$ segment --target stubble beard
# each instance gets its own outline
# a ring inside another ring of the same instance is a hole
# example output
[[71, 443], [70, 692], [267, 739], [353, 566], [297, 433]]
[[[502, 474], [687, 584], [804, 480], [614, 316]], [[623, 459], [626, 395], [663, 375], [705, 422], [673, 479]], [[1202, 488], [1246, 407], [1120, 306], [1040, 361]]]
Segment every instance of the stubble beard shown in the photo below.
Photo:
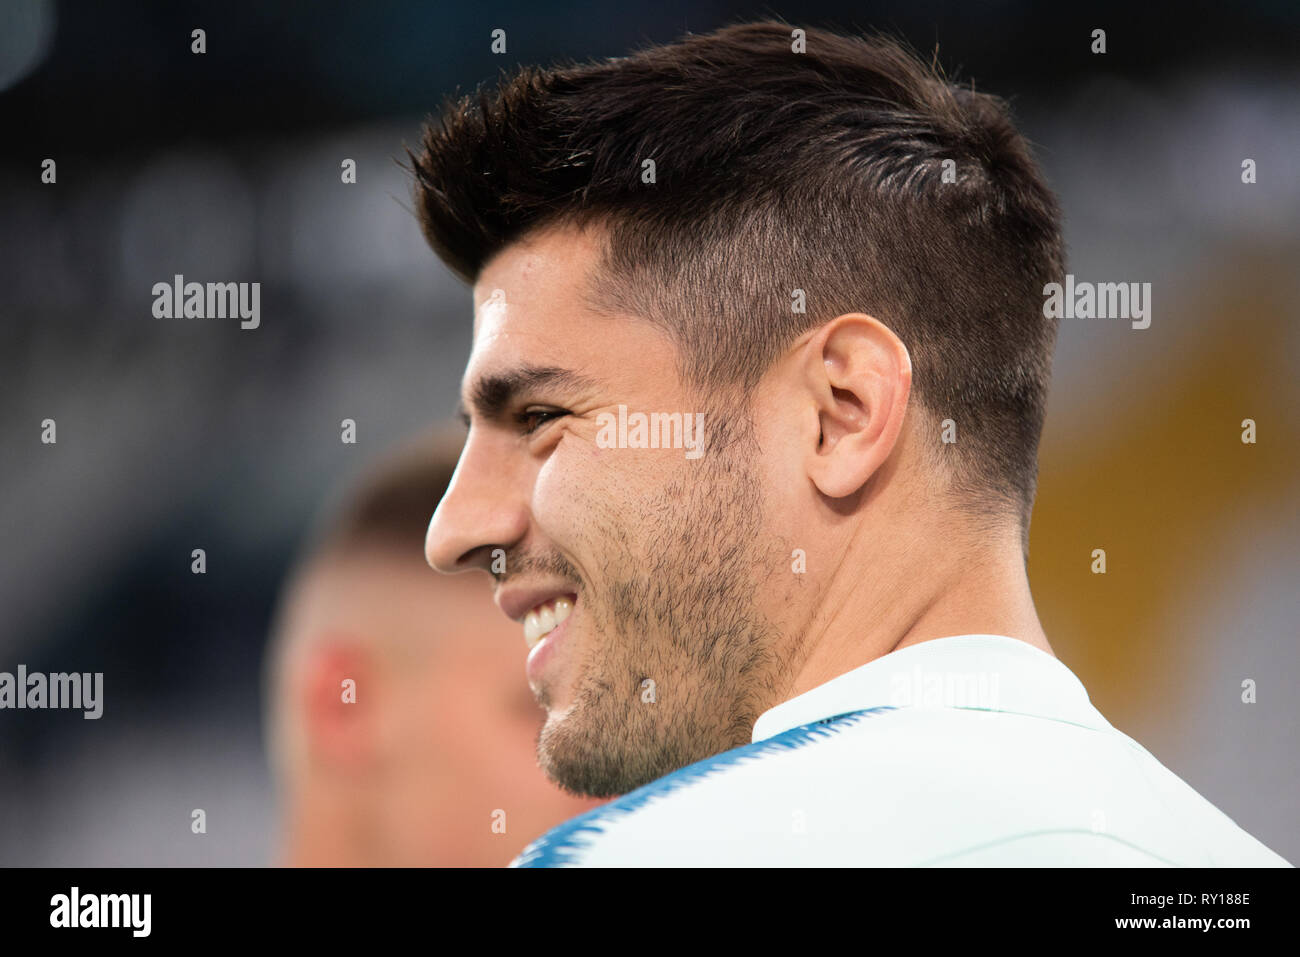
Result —
[[782, 663], [776, 631], [757, 607], [756, 598], [769, 575], [759, 555], [763, 532], [763, 500], [758, 478], [752, 469], [753, 443], [738, 441], [693, 463], [632, 518], [597, 510], [589, 527], [593, 542], [616, 550], [603, 565], [611, 577], [582, 594], [592, 648], [583, 656], [571, 707], [549, 716], [539, 735], [538, 754], [544, 773], [568, 792], [601, 798], [624, 794], [676, 770], [750, 741], [755, 720], [772, 702]]

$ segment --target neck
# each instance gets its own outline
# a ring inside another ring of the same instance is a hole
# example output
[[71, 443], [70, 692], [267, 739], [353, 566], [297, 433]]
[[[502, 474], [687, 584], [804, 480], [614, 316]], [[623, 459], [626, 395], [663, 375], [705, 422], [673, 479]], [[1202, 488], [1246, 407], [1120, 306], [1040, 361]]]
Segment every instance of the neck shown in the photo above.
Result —
[[[1017, 527], [995, 532], [961, 528], [951, 514], [945, 514], [919, 536], [913, 523], [906, 534], [872, 532], [848, 543], [836, 572], [819, 595], [814, 608], [805, 609], [805, 637], [783, 702], [893, 651], [925, 641], [966, 634], [997, 634], [1021, 640], [1053, 655], [1033, 605]], [[857, 546], [870, 541], [870, 552]]]

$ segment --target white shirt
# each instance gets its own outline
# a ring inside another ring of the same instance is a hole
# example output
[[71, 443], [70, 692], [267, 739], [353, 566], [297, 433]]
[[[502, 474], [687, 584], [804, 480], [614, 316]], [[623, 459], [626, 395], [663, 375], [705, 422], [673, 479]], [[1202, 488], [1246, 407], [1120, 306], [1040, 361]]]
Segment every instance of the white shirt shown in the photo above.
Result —
[[1111, 726], [1092, 705], [1080, 680], [1056, 658], [1018, 639], [990, 635], [969, 635], [926, 641], [886, 655], [764, 712], [754, 726], [753, 743], [688, 766], [553, 829], [526, 848], [511, 866], [1290, 866], [1157, 761], [1140, 745]]

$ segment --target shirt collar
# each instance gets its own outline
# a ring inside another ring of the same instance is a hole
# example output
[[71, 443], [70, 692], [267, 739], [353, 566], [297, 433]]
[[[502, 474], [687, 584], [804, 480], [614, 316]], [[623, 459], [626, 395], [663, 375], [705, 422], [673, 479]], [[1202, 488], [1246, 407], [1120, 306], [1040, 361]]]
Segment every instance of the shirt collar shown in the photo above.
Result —
[[1015, 713], [1062, 721], [1100, 730], [1111, 726], [1092, 705], [1080, 680], [1057, 658], [1021, 640], [999, 635], [963, 635], [925, 641], [884, 655], [764, 712], [755, 723], [752, 740], [758, 742], [799, 726], [859, 710], [883, 706], [956, 708]]

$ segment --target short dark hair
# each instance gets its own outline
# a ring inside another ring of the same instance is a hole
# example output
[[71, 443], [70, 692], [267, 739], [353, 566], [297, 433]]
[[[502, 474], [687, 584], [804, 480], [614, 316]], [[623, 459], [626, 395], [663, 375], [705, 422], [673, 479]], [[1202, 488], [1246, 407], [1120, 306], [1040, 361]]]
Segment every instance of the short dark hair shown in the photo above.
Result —
[[[897, 333], [912, 355], [914, 398], [935, 420], [954, 419], [960, 440], [941, 446], [936, 427], [934, 455], [948, 461], [959, 505], [977, 513], [1013, 511], [1027, 534], [1057, 323], [1043, 316], [1043, 287], [1063, 275], [1064, 256], [1056, 201], [1002, 100], [951, 82], [895, 41], [806, 29], [806, 52], [793, 52], [791, 26], [767, 22], [737, 25], [607, 61], [522, 69], [474, 96], [449, 99], [425, 129], [419, 156], [409, 151], [421, 228], [436, 254], [469, 283], [500, 249], [546, 226], [600, 224], [605, 238], [599, 275], [587, 296], [595, 308], [644, 318], [665, 328], [678, 344], [684, 380], [702, 389], [738, 386], [746, 394], [786, 347], [803, 332], [848, 311], [873, 314]], [[643, 161], [655, 160], [656, 183], [642, 182]], [[806, 313], [793, 310], [796, 288], [805, 291]]]

